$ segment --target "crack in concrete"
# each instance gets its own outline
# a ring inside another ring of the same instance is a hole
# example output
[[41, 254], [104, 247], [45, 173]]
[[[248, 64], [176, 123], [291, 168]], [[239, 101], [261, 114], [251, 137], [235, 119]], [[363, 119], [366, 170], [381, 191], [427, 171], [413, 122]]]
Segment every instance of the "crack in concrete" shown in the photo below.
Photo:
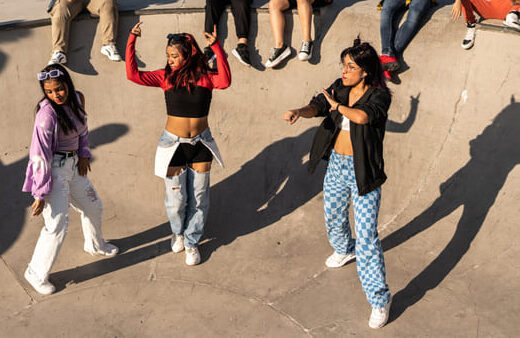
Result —
[[29, 290], [22, 285], [17, 277], [17, 276], [14, 271], [9, 265], [2, 255], [0, 255], [0, 258], [12, 276], [18, 285], [19, 286], [22, 288], [30, 300], [31, 305], [32, 304], [37, 302], [36, 301], [31, 295], [29, 292]]
[[497, 93], [499, 93], [504, 85], [507, 81], [509, 79], [509, 75], [511, 71], [511, 67], [509, 65], [508, 70], [505, 76], [498, 89], [497, 88]]
[[410, 194], [407, 204], [398, 211], [394, 215], [390, 220], [383, 224], [379, 226], [381, 232], [383, 231], [397, 219], [405, 210], [409, 208], [413, 201], [417, 200], [420, 194], [423, 190], [427, 184], [428, 179], [433, 171], [438, 165], [440, 160], [440, 156], [449, 140], [452, 130], [456, 122], [457, 118], [459, 114], [459, 104], [462, 99], [462, 94], [466, 89], [472, 66], [475, 57], [474, 53], [469, 60], [469, 64], [468, 71], [465, 72], [465, 77], [462, 89], [459, 96], [454, 105], [452, 119], [445, 137], [442, 141], [439, 149], [433, 158], [433, 159], [418, 187], [414, 192]]

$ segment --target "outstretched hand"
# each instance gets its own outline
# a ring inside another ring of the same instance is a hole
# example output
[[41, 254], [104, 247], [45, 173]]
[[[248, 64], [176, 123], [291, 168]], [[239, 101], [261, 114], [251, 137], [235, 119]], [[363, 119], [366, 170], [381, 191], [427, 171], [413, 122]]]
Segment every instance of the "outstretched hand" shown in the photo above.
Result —
[[135, 35], [139, 37], [141, 36], [141, 30], [140, 26], [141, 26], [143, 22], [138, 22], [131, 30], [130, 32]]
[[214, 29], [212, 33], [204, 32], [203, 32], [206, 42], [210, 45], [214, 44], [217, 40], [216, 24], [215, 26], [214, 24]]
[[285, 112], [282, 118], [286, 121], [289, 122], [290, 125], [294, 124], [298, 119], [300, 115], [299, 114], [299, 110], [297, 109], [292, 109], [294, 110], [289, 110]]
[[332, 90], [332, 95], [328, 93], [325, 89], [322, 89], [322, 93], [330, 105], [331, 106], [330, 111], [333, 111], [337, 109], [339, 104], [338, 102], [334, 100], [333, 96], [334, 94], [334, 90]]

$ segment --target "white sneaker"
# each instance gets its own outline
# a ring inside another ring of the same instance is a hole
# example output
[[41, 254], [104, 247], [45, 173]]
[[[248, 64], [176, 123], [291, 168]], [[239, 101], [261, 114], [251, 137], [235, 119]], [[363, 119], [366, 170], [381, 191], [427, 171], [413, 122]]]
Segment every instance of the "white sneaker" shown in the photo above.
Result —
[[113, 257], [119, 252], [119, 248], [116, 246], [110, 243], [105, 243], [104, 247], [103, 248], [93, 249], [95, 250], [84, 248], [84, 251], [92, 255], [97, 255], [109, 257]]
[[512, 11], [508, 13], [504, 21], [503, 22], [504, 25], [517, 30], [520, 30], [520, 24], [519, 20], [520, 16], [520, 12], [516, 11]]
[[355, 253], [344, 255], [335, 252], [330, 256], [328, 257], [325, 263], [327, 267], [333, 268], [337, 268], [342, 266], [349, 262], [350, 261], [356, 258], [356, 257]]
[[372, 312], [368, 324], [370, 328], [377, 329], [383, 327], [387, 322], [388, 321], [392, 300], [391, 297], [389, 301], [385, 306], [378, 308], [372, 308]]
[[301, 61], [307, 61], [312, 57], [313, 43], [312, 41], [308, 42], [302, 41], [302, 44], [298, 55], [298, 59]]
[[186, 264], [191, 266], [199, 264], [201, 260], [201, 257], [199, 251], [197, 247], [193, 247], [193, 248], [186, 247], [185, 250], [186, 257], [185, 262]]
[[24, 276], [25, 278], [34, 289], [39, 293], [45, 295], [49, 295], [55, 292], [55, 288], [53, 284], [48, 281], [48, 279], [42, 280], [39, 279], [30, 267], [27, 267], [26, 272], [25, 270]]
[[118, 62], [123, 60], [122, 59], [118, 52], [114, 43], [113, 43], [106, 45], [102, 46], [101, 50], [100, 51], [102, 54], [107, 56], [110, 60]]
[[467, 29], [466, 34], [461, 45], [462, 48], [467, 50], [473, 47], [475, 40], [475, 36], [476, 28], [474, 24], [472, 25], [474, 26], [468, 26]]
[[174, 253], [178, 253], [184, 250], [185, 249], [184, 244], [184, 236], [178, 235], [179, 236], [175, 235], [174, 236], [171, 241], [171, 246], [172, 250]]
[[49, 62], [48, 61], [48, 65], [55, 64], [64, 64], [67, 62], [67, 58], [65, 53], [59, 50], [55, 50], [51, 56], [51, 58]]

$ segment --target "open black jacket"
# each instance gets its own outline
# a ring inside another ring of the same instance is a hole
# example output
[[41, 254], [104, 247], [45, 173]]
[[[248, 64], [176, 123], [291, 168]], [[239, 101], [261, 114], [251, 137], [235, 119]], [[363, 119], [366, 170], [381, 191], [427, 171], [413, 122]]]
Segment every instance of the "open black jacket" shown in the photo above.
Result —
[[[388, 90], [370, 87], [365, 93], [351, 108], [360, 109], [368, 115], [368, 124], [358, 124], [350, 121], [350, 135], [353, 148], [354, 171], [359, 194], [364, 195], [379, 187], [385, 182], [387, 177], [384, 171], [383, 148], [383, 141], [388, 110], [391, 102], [391, 96]], [[321, 159], [328, 160], [336, 138], [341, 128], [342, 116], [338, 111], [329, 111], [331, 107], [322, 93], [312, 98], [310, 102], [318, 111], [317, 116], [326, 116], [315, 135], [311, 149], [308, 167], [309, 172], [313, 173], [317, 165]], [[348, 98], [351, 87], [344, 86], [340, 77], [326, 90], [330, 95], [334, 89], [334, 100], [348, 107]]]

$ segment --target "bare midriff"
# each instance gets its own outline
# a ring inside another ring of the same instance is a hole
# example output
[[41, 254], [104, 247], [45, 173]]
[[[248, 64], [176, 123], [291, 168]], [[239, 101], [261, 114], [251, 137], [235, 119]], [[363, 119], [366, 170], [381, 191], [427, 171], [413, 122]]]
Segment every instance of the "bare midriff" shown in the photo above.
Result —
[[338, 154], [352, 156], [353, 154], [353, 150], [350, 136], [350, 132], [345, 130], [340, 130], [340, 131], [337, 137], [334, 145], [334, 149]]
[[185, 138], [192, 138], [202, 133], [206, 129], [208, 128], [208, 120], [207, 116], [203, 117], [193, 118], [186, 117], [168, 116], [166, 126], [166, 130], [171, 133], [177, 136]]

